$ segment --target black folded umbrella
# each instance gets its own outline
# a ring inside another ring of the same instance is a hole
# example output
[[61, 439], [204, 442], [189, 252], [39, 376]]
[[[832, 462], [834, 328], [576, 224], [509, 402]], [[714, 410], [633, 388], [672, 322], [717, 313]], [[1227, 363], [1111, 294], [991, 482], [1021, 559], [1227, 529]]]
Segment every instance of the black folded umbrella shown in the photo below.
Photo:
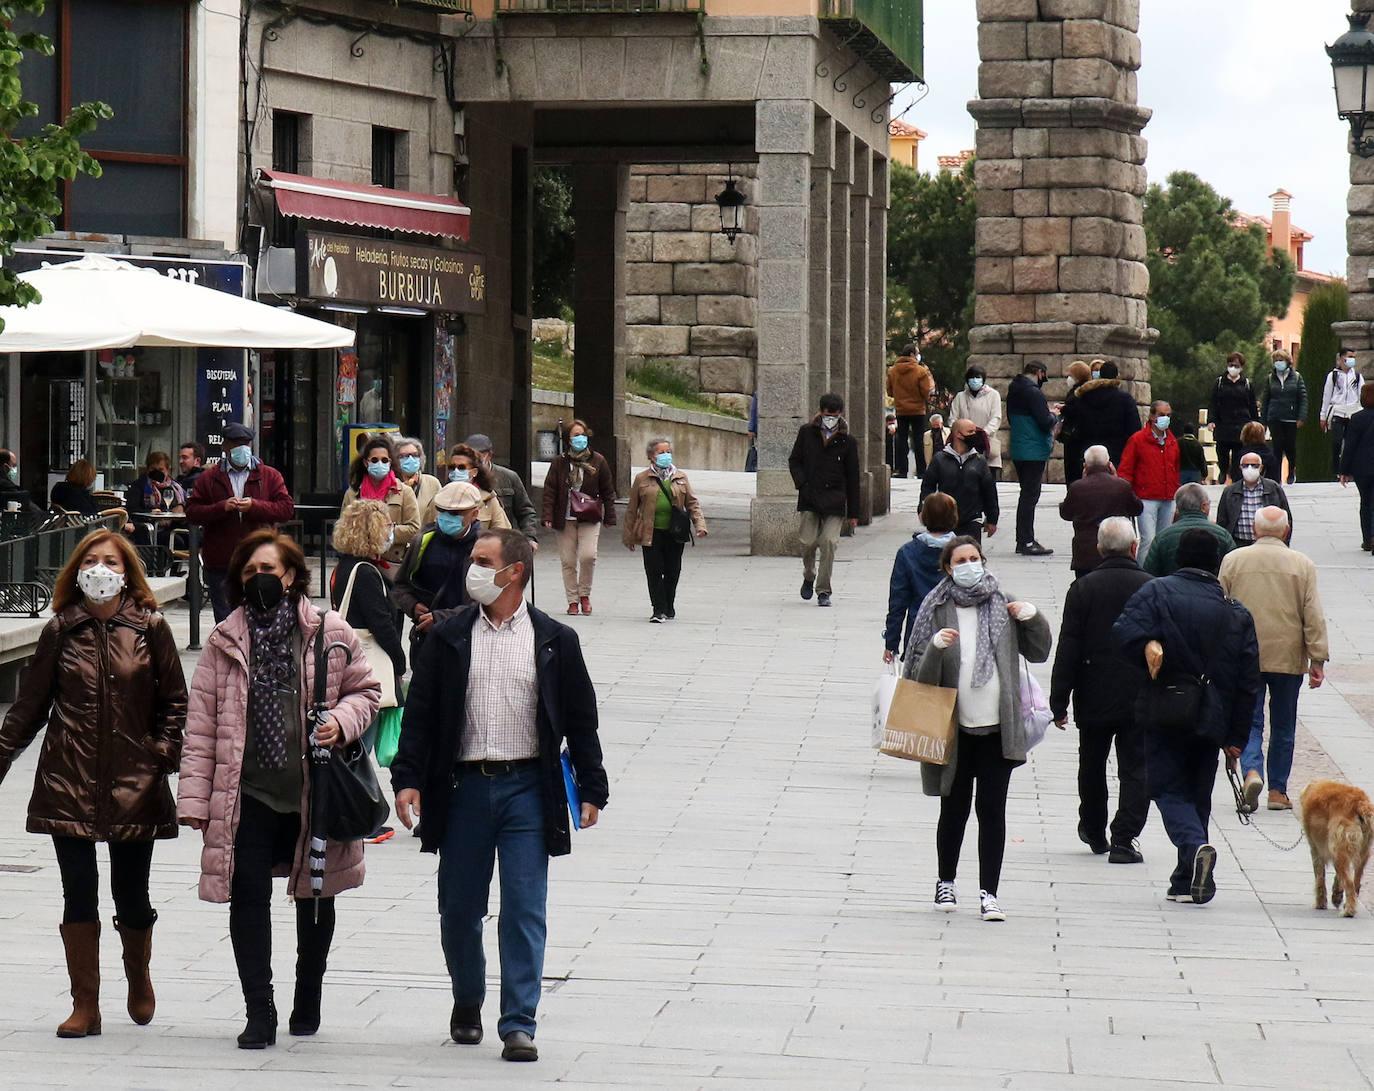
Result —
[[311, 776], [311, 803], [309, 819], [310, 839], [309, 857], [311, 896], [314, 903], [314, 917], [318, 924], [318, 899], [322, 896], [327, 848], [326, 828], [329, 811], [329, 778], [322, 773], [330, 764], [332, 748], [317, 744], [315, 730], [328, 719], [329, 709], [325, 697], [327, 690], [327, 672], [329, 656], [334, 649], [342, 649], [347, 663], [352, 661], [352, 650], [347, 644], [336, 641], [321, 649], [317, 657], [313, 698], [309, 716], [311, 727], [310, 768]]

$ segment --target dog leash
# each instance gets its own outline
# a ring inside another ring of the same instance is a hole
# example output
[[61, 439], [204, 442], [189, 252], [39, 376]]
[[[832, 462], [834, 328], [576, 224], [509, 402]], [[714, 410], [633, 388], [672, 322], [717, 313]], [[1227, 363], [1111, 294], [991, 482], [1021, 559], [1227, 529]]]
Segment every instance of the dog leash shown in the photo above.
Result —
[[1291, 845], [1284, 845], [1277, 842], [1256, 825], [1245, 803], [1242, 783], [1237, 770], [1227, 767], [1228, 778], [1233, 791], [1237, 816], [1242, 825], [1250, 827], [1272, 846], [1284, 852], [1293, 851], [1303, 842], [1305, 836], [1300, 828], [1297, 839]]

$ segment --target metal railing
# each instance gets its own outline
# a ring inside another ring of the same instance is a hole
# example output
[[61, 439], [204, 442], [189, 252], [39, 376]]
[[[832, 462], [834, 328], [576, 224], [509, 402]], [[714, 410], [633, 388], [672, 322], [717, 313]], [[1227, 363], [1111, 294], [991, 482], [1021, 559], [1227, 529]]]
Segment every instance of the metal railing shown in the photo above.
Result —
[[53, 575], [64, 566], [79, 542], [89, 533], [100, 528], [118, 529], [122, 521], [117, 517], [97, 518], [85, 523], [40, 531], [0, 542], [0, 583], [16, 584], [38, 582], [50, 587]]
[[897, 84], [921, 79], [923, 68], [923, 0], [821, 0], [821, 19], [848, 23], [854, 32], [845, 35], [850, 48], [877, 73]]
[[627, 14], [696, 13], [705, 11], [705, 0], [495, 0], [495, 11], [498, 15], [515, 14]]

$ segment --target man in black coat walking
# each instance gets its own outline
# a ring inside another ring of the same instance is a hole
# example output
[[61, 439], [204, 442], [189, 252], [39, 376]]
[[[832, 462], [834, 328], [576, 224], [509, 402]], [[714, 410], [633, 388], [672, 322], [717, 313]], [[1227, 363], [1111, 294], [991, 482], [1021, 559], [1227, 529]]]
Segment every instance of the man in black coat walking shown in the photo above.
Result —
[[1219, 748], [1225, 751], [1228, 768], [1233, 768], [1248, 739], [1260, 682], [1258, 644], [1253, 620], [1247, 609], [1225, 595], [1217, 578], [1222, 548], [1214, 535], [1200, 528], [1184, 532], [1177, 551], [1178, 570], [1145, 584], [1128, 602], [1112, 630], [1116, 647], [1129, 661], [1145, 664], [1155, 679], [1141, 688], [1136, 704], [1136, 720], [1145, 731], [1148, 788], [1179, 856], [1166, 893], [1167, 900], [1206, 903], [1215, 895], [1216, 849], [1206, 840]]
[[[1080, 798], [1078, 835], [1097, 854], [1108, 853], [1110, 863], [1136, 863], [1144, 860], [1135, 843], [1144, 827], [1149, 809], [1143, 729], [1135, 721], [1134, 702], [1147, 676], [1142, 664], [1121, 656], [1112, 643], [1112, 628], [1129, 599], [1152, 578], [1141, 569], [1135, 559], [1139, 542], [1130, 519], [1116, 515], [1102, 520], [1096, 535], [1100, 564], [1071, 584], [1067, 595], [1052, 675], [1050, 705], [1057, 727], [1065, 728], [1071, 695], [1079, 738], [1078, 789]], [[1120, 794], [1109, 841], [1107, 835], [1108, 799], [1106, 766], [1115, 739]]]
[[1066, 427], [1072, 428], [1076, 441], [1085, 447], [1100, 444], [1107, 447], [1112, 464], [1119, 465], [1126, 443], [1141, 427], [1140, 413], [1134, 398], [1118, 378], [1119, 372], [1116, 363], [1109, 361], [1102, 363], [1099, 376], [1074, 389], [1066, 402], [1062, 418]]
[[983, 455], [975, 446], [980, 442], [980, 432], [969, 419], [957, 419], [950, 427], [950, 442], [934, 454], [921, 484], [920, 497], [922, 501], [931, 493], [940, 492], [952, 497], [957, 505], [959, 522], [955, 534], [971, 536], [981, 542], [984, 530], [990, 538], [996, 533], [999, 514], [999, 505], [995, 481]]
[[596, 696], [574, 631], [526, 603], [523, 594], [533, 569], [533, 549], [519, 530], [484, 531], [473, 547], [466, 585], [471, 604], [434, 624], [415, 661], [398, 750], [391, 769], [398, 819], [410, 829], [423, 810], [421, 850], [440, 853], [438, 876], [441, 939], [454, 997], [449, 1030], [455, 1043], [474, 1046], [482, 1040], [481, 1009], [487, 988], [482, 933], [495, 857], [500, 859], [500, 912], [501, 1012], [497, 1027], [506, 1061], [537, 1061], [534, 1039], [545, 946], [548, 857], [570, 852], [570, 806], [559, 750], [566, 741], [580, 797], [579, 827], [594, 826], [609, 796], [599, 741]]
[[833, 561], [844, 521], [852, 528], [857, 526], [859, 507], [859, 459], [857, 443], [849, 433], [843, 416], [844, 401], [837, 393], [826, 393], [819, 400], [819, 411], [814, 419], [800, 428], [789, 458], [789, 469], [798, 492], [797, 510], [801, 513], [799, 534], [801, 539], [804, 577], [800, 592], [802, 599], [809, 600], [816, 593], [818, 607], [831, 606]]

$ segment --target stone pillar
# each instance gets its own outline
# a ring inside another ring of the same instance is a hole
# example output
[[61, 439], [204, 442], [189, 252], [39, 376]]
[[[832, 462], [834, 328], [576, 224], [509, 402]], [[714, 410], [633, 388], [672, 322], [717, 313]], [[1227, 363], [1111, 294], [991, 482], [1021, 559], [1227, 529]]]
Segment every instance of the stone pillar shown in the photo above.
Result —
[[586, 422], [596, 437], [596, 447], [610, 462], [620, 496], [628, 494], [631, 460], [625, 424], [625, 222], [628, 205], [629, 166], [612, 163], [584, 163], [573, 167], [573, 208], [575, 224], [575, 266], [574, 305], [577, 318], [574, 377], [574, 413]]
[[831, 192], [835, 170], [835, 123], [831, 117], [817, 113], [810, 188], [810, 354], [808, 404], [814, 406], [820, 395], [828, 390], [830, 381], [831, 295]]
[[[1374, 284], [1370, 281], [1374, 270], [1374, 159], [1356, 155], [1349, 153], [1350, 186], [1347, 203], [1347, 281], [1349, 288], [1349, 320], [1332, 324], [1332, 330], [1339, 339], [1342, 348], [1356, 351], [1358, 369], [1368, 379], [1374, 375]], [[1374, 0], [1352, 0], [1352, 12], [1374, 12]]]
[[833, 390], [848, 398], [850, 357], [850, 300], [851, 217], [850, 210], [853, 169], [854, 138], [848, 130], [836, 124], [835, 165], [831, 188], [830, 283], [830, 314], [829, 379], [824, 390], [817, 391], [817, 396], [827, 390]]
[[867, 525], [872, 519], [870, 460], [871, 434], [866, 425], [869, 413], [870, 282], [869, 245], [870, 219], [869, 213], [872, 181], [872, 155], [866, 144], [856, 138], [853, 143], [853, 180], [850, 193], [849, 337], [847, 403], [846, 415], [859, 450], [860, 468], [860, 523]]
[[759, 244], [758, 277], [758, 317], [759, 467], [755, 497], [751, 505], [751, 553], [765, 555], [787, 555], [796, 552], [796, 493], [786, 464], [798, 428], [808, 416], [810, 353], [810, 192], [812, 157], [815, 144], [815, 109], [810, 99], [792, 100], [762, 100], [756, 103], [755, 145], [758, 156], [757, 204]]
[[[975, 320], [970, 335], [971, 361], [981, 363], [1001, 391], [1031, 358], [1044, 361], [1052, 378], [1045, 392], [1052, 400], [1065, 394], [1062, 375], [1073, 359], [1113, 359], [1139, 404], [1149, 403], [1148, 348], [1156, 334], [1146, 325], [1147, 274], [1142, 220], [1146, 143], [1140, 134], [1151, 113], [1137, 105], [1136, 71], [1139, 67], [1138, 0], [979, 0], [979, 97], [967, 107], [977, 122], [975, 179], [979, 189], [975, 249]], [[1050, 480], [1063, 479], [1058, 461], [1050, 467]]]
[[865, 433], [869, 438], [867, 466], [870, 472], [872, 515], [886, 514], [890, 507], [891, 472], [884, 460], [884, 419], [886, 363], [886, 262], [887, 215], [890, 202], [888, 160], [875, 151], [873, 155], [872, 178], [872, 194], [869, 207], [869, 260], [870, 298], [869, 302], [868, 413], [864, 423]]

